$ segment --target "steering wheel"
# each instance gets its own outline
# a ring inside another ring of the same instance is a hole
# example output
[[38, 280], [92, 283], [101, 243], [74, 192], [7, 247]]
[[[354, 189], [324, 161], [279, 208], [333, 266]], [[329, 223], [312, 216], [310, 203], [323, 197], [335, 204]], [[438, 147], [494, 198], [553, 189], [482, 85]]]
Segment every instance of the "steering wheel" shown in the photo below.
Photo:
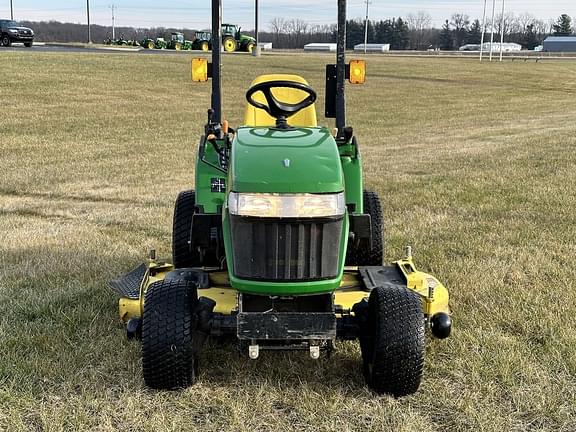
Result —
[[[292, 116], [303, 109], [313, 104], [317, 98], [316, 92], [309, 86], [305, 84], [292, 81], [278, 80], [259, 83], [253, 86], [247, 91], [246, 98], [250, 104], [257, 108], [262, 109], [277, 120], [277, 126], [286, 125], [286, 119]], [[272, 94], [272, 90], [276, 88], [291, 88], [300, 90], [308, 94], [305, 98], [299, 102], [294, 104], [280, 101]], [[253, 95], [258, 92], [262, 92], [268, 104], [264, 104], [254, 100]]]

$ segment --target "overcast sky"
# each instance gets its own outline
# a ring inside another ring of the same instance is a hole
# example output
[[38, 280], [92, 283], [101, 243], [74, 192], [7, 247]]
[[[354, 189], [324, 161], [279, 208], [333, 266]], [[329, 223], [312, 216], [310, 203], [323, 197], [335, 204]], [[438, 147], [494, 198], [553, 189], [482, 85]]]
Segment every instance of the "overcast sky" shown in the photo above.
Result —
[[[113, 4], [117, 5], [116, 22], [117, 26], [153, 27], [156, 26], [200, 29], [209, 27], [210, 19], [210, 0], [168, 0], [163, 2], [156, 0], [90, 0], [92, 22], [104, 25], [111, 25], [111, 12], [109, 6]], [[474, 18], [481, 18], [484, 0], [445, 0], [441, 1], [427, 0], [371, 0], [370, 9], [370, 17], [377, 20], [386, 18], [403, 16], [420, 11], [426, 11], [432, 16], [434, 25], [439, 26], [455, 12], [463, 12]], [[301, 18], [312, 24], [327, 24], [336, 22], [336, 0], [260, 0], [260, 27], [267, 29], [271, 20], [275, 17], [292, 18]], [[16, 20], [54, 20], [68, 22], [86, 22], [86, 0], [13, 0]], [[576, 0], [505, 0], [506, 10], [517, 14], [529, 13], [546, 20], [558, 17], [561, 13], [566, 13], [576, 18]], [[248, 30], [253, 28], [254, 0], [223, 0], [224, 21], [239, 24]], [[365, 0], [348, 0], [348, 18], [363, 18], [365, 13]], [[10, 0], [0, 0], [0, 17], [10, 17]], [[501, 9], [501, 0], [497, 0], [497, 10]], [[489, 14], [492, 1], [488, 0]]]

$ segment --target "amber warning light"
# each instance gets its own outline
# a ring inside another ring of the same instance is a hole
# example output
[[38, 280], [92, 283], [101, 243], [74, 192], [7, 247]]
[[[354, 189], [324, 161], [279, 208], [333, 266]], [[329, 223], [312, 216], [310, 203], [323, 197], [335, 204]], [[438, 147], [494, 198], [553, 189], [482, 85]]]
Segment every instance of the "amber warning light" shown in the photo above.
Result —
[[366, 62], [363, 60], [351, 60], [349, 66], [350, 70], [349, 71], [349, 82], [352, 84], [364, 84], [366, 77]]

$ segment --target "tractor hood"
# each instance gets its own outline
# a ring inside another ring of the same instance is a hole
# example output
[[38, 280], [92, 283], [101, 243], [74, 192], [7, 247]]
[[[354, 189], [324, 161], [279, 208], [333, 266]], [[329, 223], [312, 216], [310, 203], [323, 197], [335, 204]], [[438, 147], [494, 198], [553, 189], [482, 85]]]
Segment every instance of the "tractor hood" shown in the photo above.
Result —
[[327, 128], [294, 128], [286, 130], [264, 127], [244, 127], [238, 129], [232, 148], [230, 167], [230, 186], [232, 191], [260, 193], [336, 193], [344, 190], [344, 181], [337, 144]]

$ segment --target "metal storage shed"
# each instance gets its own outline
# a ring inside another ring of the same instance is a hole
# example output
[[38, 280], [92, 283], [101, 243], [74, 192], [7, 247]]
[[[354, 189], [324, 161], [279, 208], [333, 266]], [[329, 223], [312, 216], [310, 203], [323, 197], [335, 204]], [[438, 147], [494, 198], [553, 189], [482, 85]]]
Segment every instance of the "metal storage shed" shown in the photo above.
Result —
[[543, 45], [543, 51], [552, 52], [576, 52], [576, 36], [550, 36], [544, 40]]

